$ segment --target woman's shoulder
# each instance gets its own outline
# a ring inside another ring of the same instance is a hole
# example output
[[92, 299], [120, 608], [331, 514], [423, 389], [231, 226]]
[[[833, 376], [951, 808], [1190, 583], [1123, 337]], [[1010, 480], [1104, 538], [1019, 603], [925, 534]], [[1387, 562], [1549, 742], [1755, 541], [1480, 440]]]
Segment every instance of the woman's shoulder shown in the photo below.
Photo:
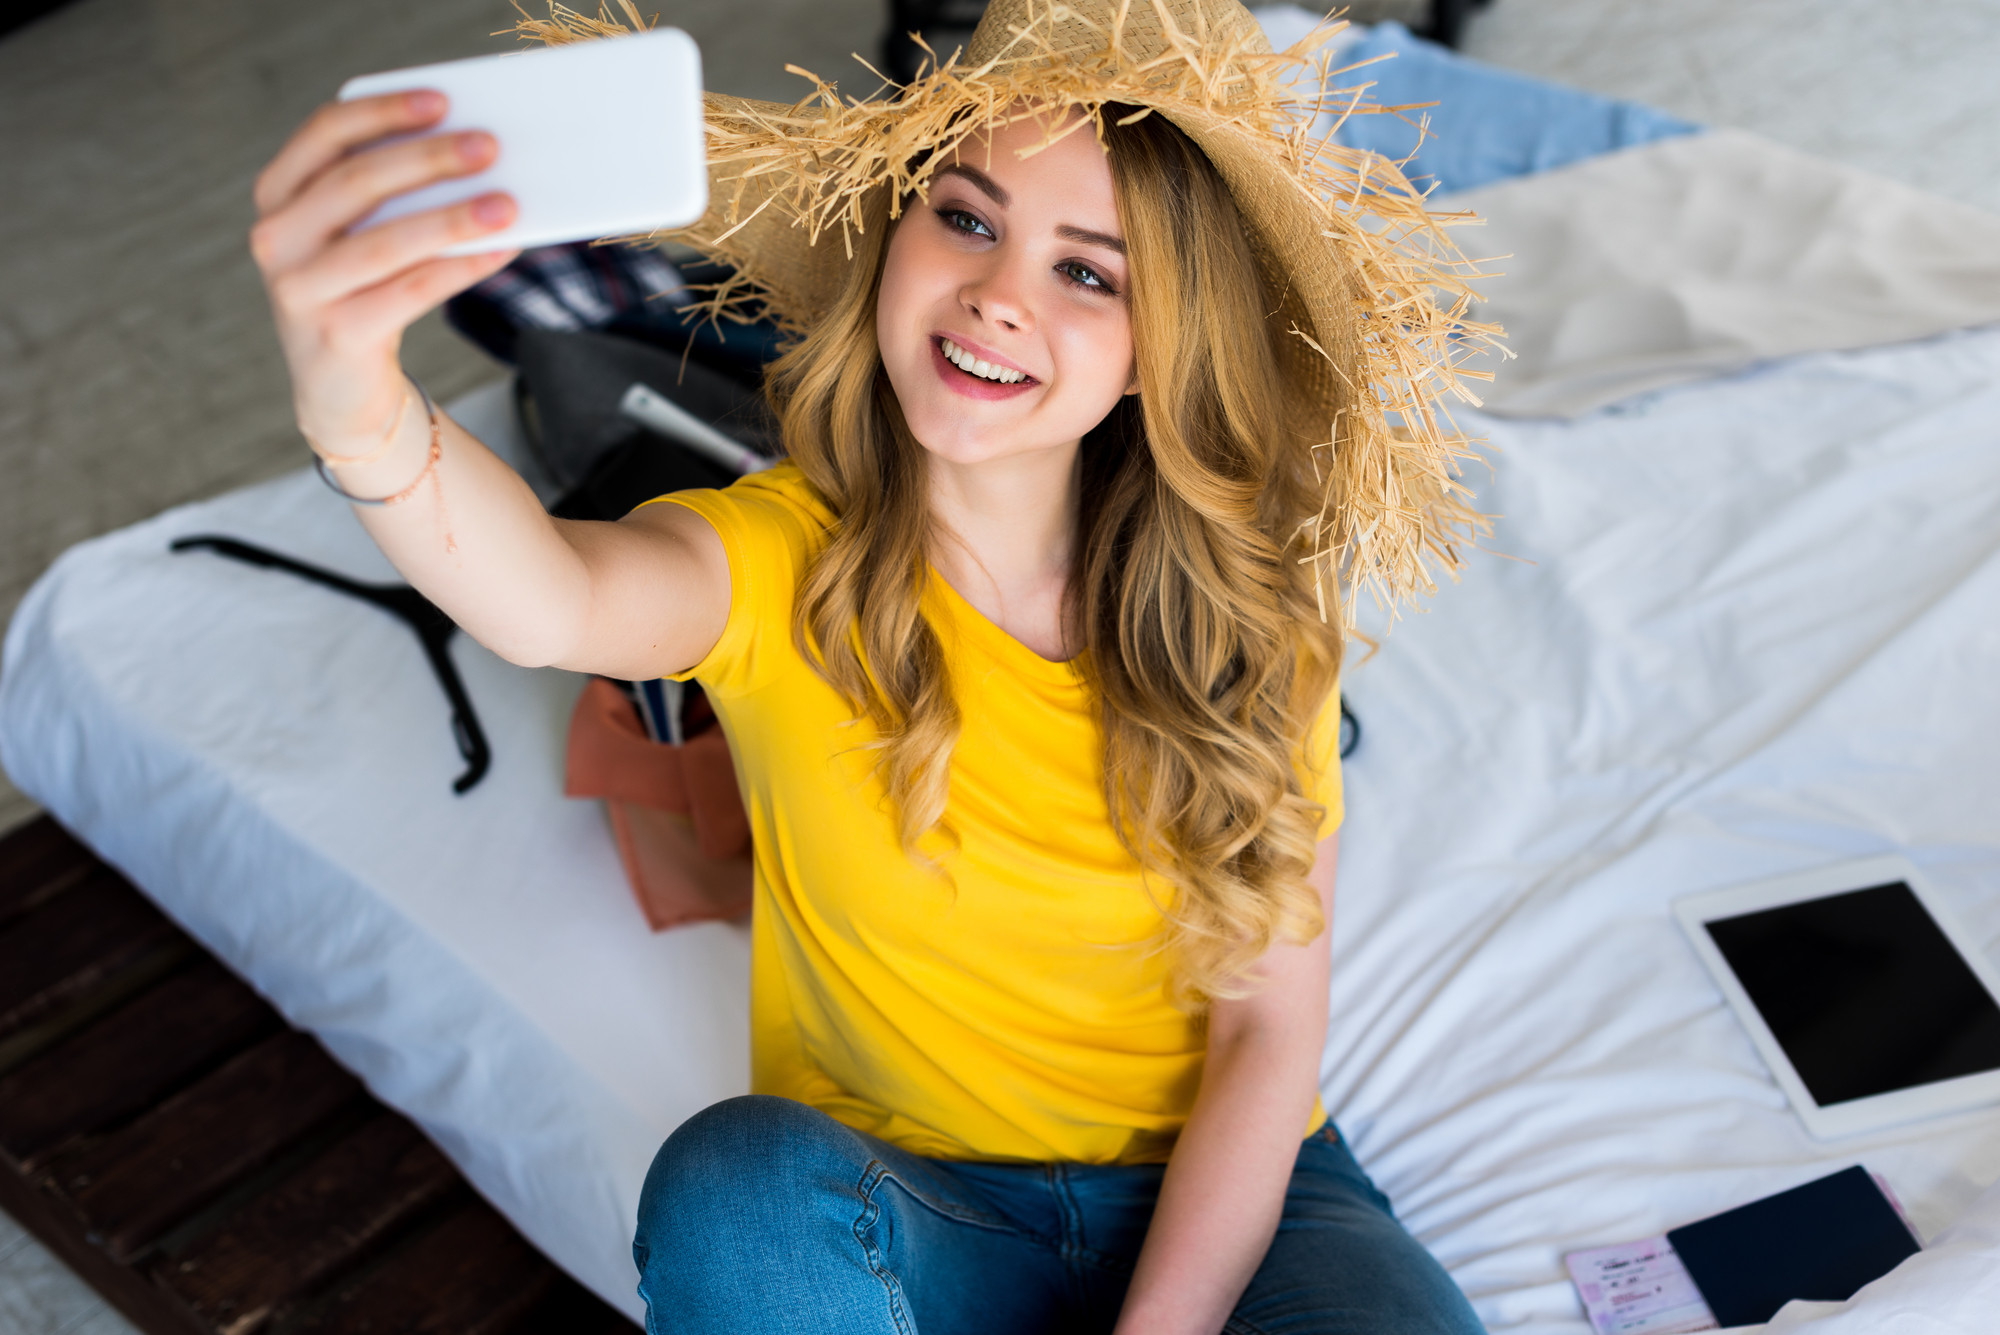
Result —
[[735, 565], [747, 560], [760, 564], [782, 555], [807, 559], [823, 545], [835, 522], [831, 509], [796, 464], [785, 460], [766, 470], [744, 476], [725, 488], [676, 492], [657, 498], [655, 502], [681, 505], [703, 516], [719, 533]]
[[726, 488], [685, 490], [664, 495], [647, 504], [671, 504], [692, 510], [708, 522], [722, 542], [731, 574], [731, 632], [747, 634], [753, 626], [787, 624], [798, 588], [817, 554], [825, 547], [835, 521], [833, 512], [796, 464], [783, 461], [766, 470], [739, 478]]
[[788, 630], [797, 590], [815, 555], [824, 547], [834, 521], [834, 514], [796, 465], [787, 462], [739, 479], [726, 488], [679, 491], [647, 503], [685, 506], [706, 520], [721, 539], [730, 573], [730, 612], [721, 637], [702, 661], [680, 677], [696, 676], [718, 698], [748, 694], [796, 659]]
[[670, 498], [684, 502], [705, 496], [713, 498], [710, 504], [773, 522], [786, 523], [821, 534], [831, 529], [835, 519], [830, 508], [797, 464], [786, 459], [767, 469], [741, 477], [726, 488], [714, 491], [678, 493]]

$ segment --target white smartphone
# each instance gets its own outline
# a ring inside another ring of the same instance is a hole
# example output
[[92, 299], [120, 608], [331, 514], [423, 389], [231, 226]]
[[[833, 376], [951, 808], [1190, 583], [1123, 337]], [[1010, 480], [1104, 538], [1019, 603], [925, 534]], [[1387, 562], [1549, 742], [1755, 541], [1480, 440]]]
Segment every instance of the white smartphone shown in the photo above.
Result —
[[392, 198], [359, 224], [362, 228], [499, 189], [512, 195], [520, 208], [516, 222], [506, 230], [445, 251], [454, 255], [626, 235], [693, 223], [706, 209], [708, 193], [699, 51], [691, 37], [676, 29], [657, 29], [644, 33], [370, 74], [350, 80], [338, 92], [341, 100], [422, 89], [439, 90], [451, 100], [446, 118], [424, 134], [480, 129], [494, 135], [500, 147], [495, 165], [476, 175], [442, 182]]

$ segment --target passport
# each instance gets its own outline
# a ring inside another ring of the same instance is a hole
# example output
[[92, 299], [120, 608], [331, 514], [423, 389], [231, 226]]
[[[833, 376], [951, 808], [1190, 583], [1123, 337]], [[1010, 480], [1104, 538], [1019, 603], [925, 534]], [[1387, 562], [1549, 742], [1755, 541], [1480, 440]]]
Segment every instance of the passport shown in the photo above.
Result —
[[1669, 1232], [1665, 1235], [1718, 1322], [1725, 1327], [1766, 1322], [1790, 1300], [1843, 1301], [1920, 1249], [1916, 1238], [1872, 1175], [1859, 1165]]

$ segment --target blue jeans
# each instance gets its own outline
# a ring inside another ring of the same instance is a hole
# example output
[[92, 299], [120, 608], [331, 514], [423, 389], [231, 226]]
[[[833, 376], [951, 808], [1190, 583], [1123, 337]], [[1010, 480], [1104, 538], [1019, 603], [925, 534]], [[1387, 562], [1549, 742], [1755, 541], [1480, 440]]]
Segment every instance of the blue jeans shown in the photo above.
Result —
[[[754, 1094], [713, 1104], [678, 1129], [659, 1150], [643, 1188], [634, 1250], [650, 1335], [750, 1335], [790, 1331], [823, 1335], [1081, 1335], [1112, 1330], [1151, 1217], [1165, 1165], [991, 1164], [936, 1160], [908, 1153], [792, 1100]], [[1301, 1144], [1276, 1237], [1225, 1328], [1231, 1335], [1369, 1333], [1479, 1335], [1483, 1328], [1445, 1270], [1401, 1226], [1330, 1125]]]

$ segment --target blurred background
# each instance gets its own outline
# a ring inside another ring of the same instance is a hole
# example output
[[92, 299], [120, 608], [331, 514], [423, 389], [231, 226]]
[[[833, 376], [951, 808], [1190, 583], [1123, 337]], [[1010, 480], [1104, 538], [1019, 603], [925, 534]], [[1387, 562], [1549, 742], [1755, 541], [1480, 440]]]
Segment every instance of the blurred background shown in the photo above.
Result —
[[[300, 467], [307, 457], [291, 426], [286, 380], [245, 242], [252, 175], [314, 106], [354, 73], [504, 50], [514, 11], [505, 0], [353, 0], [316, 4], [240, 0], [48, 0], [0, 7], [0, 623], [65, 547], [167, 508]], [[1482, 60], [1715, 125], [1736, 126], [1993, 211], [2000, 202], [2000, 0], [1380, 0], [1354, 6], [1357, 20], [1398, 19]], [[804, 86], [782, 69], [788, 60], [864, 94], [877, 85], [851, 54], [905, 69], [915, 49], [894, 34], [920, 26], [945, 50], [976, 22], [979, 0], [807, 0], [805, 0], [662, 5], [660, 20], [689, 30], [700, 43], [711, 89], [790, 101]], [[0, 1216], [0, 1335], [128, 1329]], [[411, 333], [405, 360], [441, 401], [497, 377], [502, 369], [431, 318]], [[0, 779], [0, 831], [27, 820], [34, 808]]]

